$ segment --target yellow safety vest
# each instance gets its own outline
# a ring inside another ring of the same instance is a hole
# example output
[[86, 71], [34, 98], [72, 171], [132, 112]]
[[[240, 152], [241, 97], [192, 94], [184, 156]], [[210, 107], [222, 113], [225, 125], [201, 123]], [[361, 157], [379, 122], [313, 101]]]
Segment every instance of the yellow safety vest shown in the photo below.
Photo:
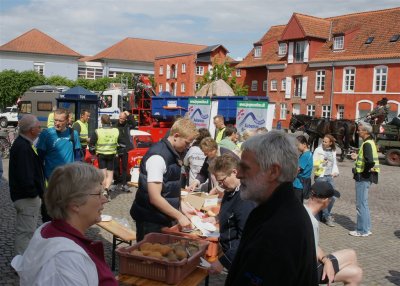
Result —
[[54, 126], [54, 112], [51, 112], [48, 116], [47, 124], [47, 128], [55, 127]]
[[112, 154], [116, 154], [117, 152], [117, 144], [118, 140], [119, 132], [117, 128], [100, 128], [95, 131], [98, 137], [98, 139], [96, 145], [96, 154], [103, 154], [107, 155]]
[[361, 173], [364, 171], [365, 165], [365, 160], [363, 154], [363, 148], [364, 144], [370, 144], [372, 149], [374, 163], [375, 163], [374, 167], [370, 169], [373, 172], [380, 172], [379, 161], [377, 149], [375, 143], [372, 139], [367, 139], [369, 140], [364, 141], [359, 150], [358, 156], [355, 162], [355, 169], [356, 173]]
[[80, 131], [79, 136], [81, 143], [82, 146], [87, 146], [87, 141], [89, 137], [88, 136], [88, 123], [84, 123], [80, 120], [77, 120], [76, 123], [78, 123], [80, 126]]
[[222, 129], [217, 131], [217, 134], [215, 140], [217, 143], [221, 143], [219, 142], [223, 139], [223, 135], [225, 131], [226, 127], [222, 128]]

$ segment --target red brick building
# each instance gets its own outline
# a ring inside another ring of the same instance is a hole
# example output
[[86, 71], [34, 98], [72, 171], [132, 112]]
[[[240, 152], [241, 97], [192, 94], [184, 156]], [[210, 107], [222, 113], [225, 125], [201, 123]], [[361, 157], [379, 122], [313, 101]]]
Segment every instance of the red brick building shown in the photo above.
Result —
[[273, 26], [258, 42], [254, 43], [254, 47], [237, 67], [247, 71], [243, 83], [249, 86], [249, 95], [268, 95], [271, 101], [276, 103], [275, 126], [280, 119], [283, 127], [288, 128], [291, 113], [297, 113], [313, 115], [318, 117], [356, 119], [362, 117], [374, 107], [377, 101], [384, 97], [388, 98], [391, 107], [390, 118], [400, 113], [400, 8], [383, 10], [352, 14], [328, 18], [321, 18], [294, 13], [286, 25]]
[[[213, 63], [220, 64], [226, 61], [230, 62], [233, 67], [238, 63], [233, 61], [227, 56], [228, 51], [223, 45], [214, 45], [212, 46], [200, 46], [191, 53], [186, 53], [162, 56], [155, 57], [154, 71], [155, 81], [157, 85], [156, 90], [157, 93], [164, 91], [167, 91], [176, 96], [187, 96], [194, 95], [199, 86], [199, 83], [204, 74], [212, 70]], [[236, 75], [240, 76], [240, 72], [235, 71]]]

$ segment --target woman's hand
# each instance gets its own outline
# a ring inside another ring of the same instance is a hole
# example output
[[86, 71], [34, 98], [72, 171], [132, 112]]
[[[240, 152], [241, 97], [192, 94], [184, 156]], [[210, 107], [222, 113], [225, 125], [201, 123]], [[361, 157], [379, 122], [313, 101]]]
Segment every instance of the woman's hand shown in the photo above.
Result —
[[193, 192], [198, 186], [198, 184], [199, 186], [198, 181], [194, 181], [193, 183], [188, 186], [186, 186], [185, 190], [189, 192]]
[[356, 153], [351, 153], [351, 158], [352, 160], [356, 160], [358, 156], [358, 154]]
[[335, 172], [333, 174], [332, 172], [332, 177], [336, 177], [340, 175], [339, 174]]
[[186, 216], [182, 214], [179, 218], [178, 221], [178, 223], [182, 226], [180, 227], [187, 228], [193, 228], [191, 227], [191, 223], [190, 221]]
[[329, 285], [333, 282], [335, 275], [334, 269], [331, 261], [329, 260], [331, 259], [326, 258], [324, 264], [323, 272], [322, 276], [322, 280], [324, 280], [326, 276], [327, 278], [328, 276], [328, 285]]
[[216, 218], [214, 217], [208, 217], [203, 219], [202, 218], [202, 222], [207, 222], [211, 223], [215, 225], [216, 223]]

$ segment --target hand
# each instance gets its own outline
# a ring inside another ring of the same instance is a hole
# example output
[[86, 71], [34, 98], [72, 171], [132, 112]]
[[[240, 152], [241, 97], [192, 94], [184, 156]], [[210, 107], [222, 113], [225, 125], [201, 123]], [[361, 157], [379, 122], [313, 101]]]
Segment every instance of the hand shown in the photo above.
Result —
[[182, 213], [186, 215], [187, 216], [191, 216], [196, 215], [196, 209], [187, 202], [181, 201], [181, 207]]
[[218, 261], [220, 260], [215, 260], [217, 261], [212, 262], [210, 266], [209, 271], [212, 274], [218, 274], [222, 272], [224, 268], [223, 265]]
[[339, 174], [335, 172], [336, 173], [332, 173], [332, 177], [337, 177]]
[[218, 187], [215, 187], [211, 189], [209, 193], [209, 195], [212, 195], [219, 194], [219, 192], [217, 188]]
[[322, 279], [323, 280], [326, 278], [324, 277], [328, 277], [328, 285], [333, 282], [335, 275], [335, 274], [332, 263], [327, 257], [324, 261], [325, 261], [323, 270]]
[[187, 228], [193, 228], [191, 227], [191, 223], [190, 221], [186, 216], [182, 214], [179, 218], [178, 221], [178, 223], [182, 226], [180, 227]]
[[198, 182], [197, 181], [193, 181], [191, 185], [185, 187], [185, 190], [189, 192], [193, 192], [198, 186]]
[[351, 158], [352, 160], [356, 160], [358, 155], [355, 153], [351, 153]]

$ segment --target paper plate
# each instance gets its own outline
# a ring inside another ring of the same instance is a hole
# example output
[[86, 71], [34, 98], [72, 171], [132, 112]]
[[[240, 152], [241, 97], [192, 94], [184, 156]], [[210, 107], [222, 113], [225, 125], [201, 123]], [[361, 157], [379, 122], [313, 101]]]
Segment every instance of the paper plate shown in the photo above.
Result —
[[181, 196], [187, 196], [188, 194], [188, 192], [186, 191], [181, 191]]
[[101, 215], [101, 221], [105, 222], [110, 221], [112, 220], [112, 216], [108, 215]]

